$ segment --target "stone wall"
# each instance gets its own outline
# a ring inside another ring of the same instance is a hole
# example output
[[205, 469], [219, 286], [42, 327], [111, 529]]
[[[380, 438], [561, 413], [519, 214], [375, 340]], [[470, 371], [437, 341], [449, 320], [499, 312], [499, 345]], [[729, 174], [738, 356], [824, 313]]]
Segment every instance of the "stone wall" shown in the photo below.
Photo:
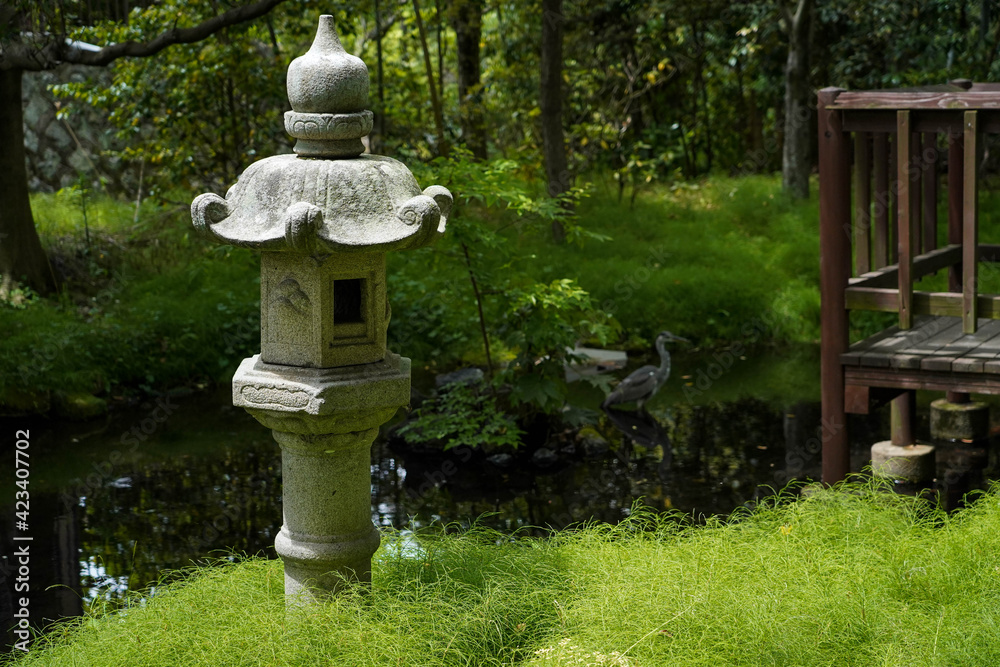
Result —
[[109, 192], [134, 194], [138, 165], [126, 165], [124, 169], [120, 161], [102, 155], [103, 151], [120, 147], [120, 142], [115, 138], [104, 117], [98, 112], [84, 105], [64, 119], [57, 119], [57, 106], [71, 104], [70, 100], [56, 98], [47, 86], [68, 81], [83, 81], [90, 77], [105, 83], [110, 79], [109, 73], [104, 69], [75, 66], [63, 66], [52, 71], [42, 72], [25, 72], [23, 80], [23, 93], [25, 136], [29, 185], [31, 191], [53, 191], [78, 183], [81, 175], [86, 178], [90, 187], [98, 187], [98, 180], [104, 178], [105, 187]]

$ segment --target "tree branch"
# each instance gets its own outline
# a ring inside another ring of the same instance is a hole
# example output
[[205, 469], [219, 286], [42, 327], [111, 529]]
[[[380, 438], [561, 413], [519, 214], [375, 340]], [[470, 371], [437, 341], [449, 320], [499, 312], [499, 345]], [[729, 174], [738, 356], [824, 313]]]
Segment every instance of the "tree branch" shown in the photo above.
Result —
[[17, 42], [0, 46], [0, 69], [16, 68], [32, 71], [51, 69], [63, 63], [69, 63], [96, 66], [103, 66], [123, 57], [146, 57], [151, 56], [174, 44], [184, 44], [200, 41], [229, 26], [259, 18], [285, 0], [259, 0], [255, 3], [235, 8], [188, 28], [170, 28], [147, 42], [128, 41], [109, 45], [97, 51], [86, 51], [75, 46], [61, 35], [49, 35], [47, 43]]

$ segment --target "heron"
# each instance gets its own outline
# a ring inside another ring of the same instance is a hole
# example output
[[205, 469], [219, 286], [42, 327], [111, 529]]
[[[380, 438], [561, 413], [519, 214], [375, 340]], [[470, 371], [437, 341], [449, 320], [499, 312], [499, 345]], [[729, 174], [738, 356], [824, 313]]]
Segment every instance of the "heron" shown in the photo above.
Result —
[[642, 409], [645, 402], [652, 398], [669, 377], [671, 366], [670, 355], [666, 348], [667, 343], [673, 341], [690, 342], [686, 339], [675, 335], [668, 331], [662, 331], [657, 336], [655, 343], [656, 349], [660, 356], [660, 366], [645, 365], [628, 375], [604, 400], [601, 407], [606, 408], [613, 405], [636, 401], [638, 409]]

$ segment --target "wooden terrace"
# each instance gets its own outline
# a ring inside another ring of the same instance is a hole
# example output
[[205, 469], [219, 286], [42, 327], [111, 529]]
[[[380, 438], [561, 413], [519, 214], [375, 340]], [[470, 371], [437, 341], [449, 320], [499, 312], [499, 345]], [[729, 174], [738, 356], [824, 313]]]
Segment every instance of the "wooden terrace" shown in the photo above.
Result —
[[[893, 443], [911, 444], [915, 389], [945, 391], [953, 402], [967, 401], [970, 393], [1000, 393], [1000, 296], [978, 293], [980, 271], [1000, 270], [1000, 245], [979, 244], [978, 220], [979, 169], [985, 133], [1000, 133], [1000, 85], [957, 81], [943, 86], [891, 91], [847, 91], [831, 87], [820, 91], [818, 101], [820, 190], [823, 465], [823, 482], [833, 483], [850, 473], [846, 413], [867, 413], [876, 406], [893, 401]], [[873, 337], [850, 344], [849, 313], [858, 309], [897, 313], [899, 323]], [[914, 290], [915, 281], [946, 270], [949, 291], [931, 292]], [[945, 221], [938, 220], [940, 190], [947, 202]]]

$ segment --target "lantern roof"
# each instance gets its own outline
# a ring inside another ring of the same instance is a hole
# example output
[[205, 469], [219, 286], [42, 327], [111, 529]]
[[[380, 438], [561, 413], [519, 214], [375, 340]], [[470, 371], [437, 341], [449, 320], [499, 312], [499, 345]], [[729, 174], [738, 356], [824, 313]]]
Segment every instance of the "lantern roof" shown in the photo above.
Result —
[[285, 113], [285, 131], [297, 140], [292, 154], [269, 157], [250, 165], [223, 198], [213, 193], [202, 194], [192, 202], [192, 222], [199, 231], [223, 243], [266, 250], [307, 252], [381, 251], [423, 246], [443, 234], [452, 203], [452, 194], [441, 185], [421, 189], [407, 166], [391, 158], [366, 154], [361, 138], [371, 132], [373, 115], [367, 108], [370, 76], [363, 61], [345, 52], [335, 31], [333, 16], [321, 15], [315, 40], [306, 54], [292, 61], [288, 69], [287, 90], [292, 110]]

